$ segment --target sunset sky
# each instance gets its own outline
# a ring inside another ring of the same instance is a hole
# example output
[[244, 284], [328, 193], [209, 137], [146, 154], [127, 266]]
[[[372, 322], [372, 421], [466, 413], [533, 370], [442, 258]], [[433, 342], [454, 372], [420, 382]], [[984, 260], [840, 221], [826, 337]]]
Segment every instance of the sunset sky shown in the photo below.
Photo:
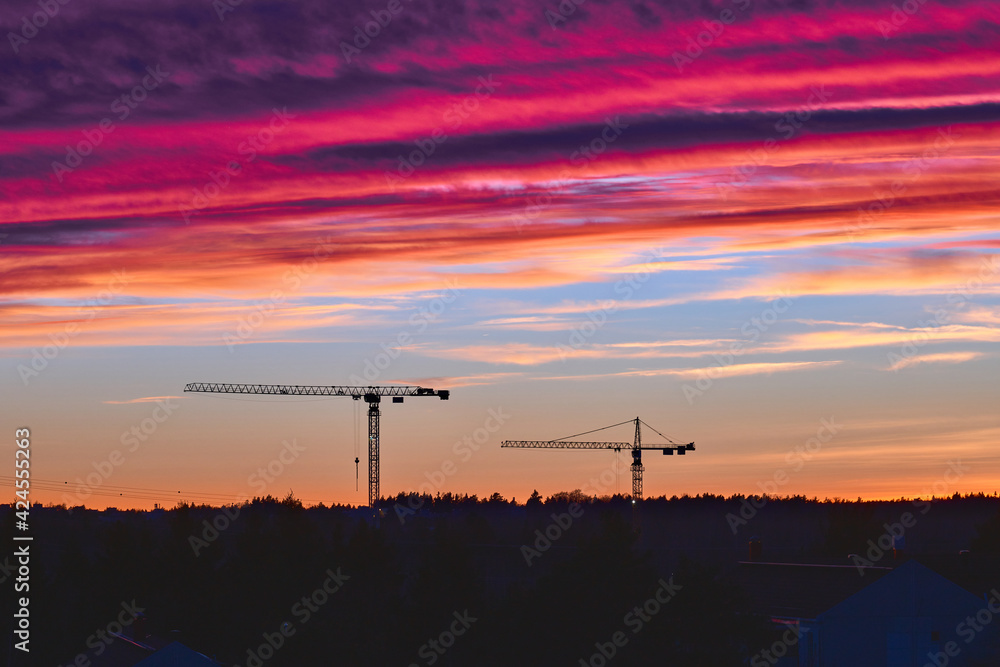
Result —
[[[5, 449], [13, 457], [15, 427], [31, 428], [34, 500], [135, 508], [293, 491], [308, 502], [367, 504], [365, 449], [355, 491], [356, 426], [365, 405], [349, 400], [183, 394], [192, 381], [309, 384], [405, 383], [452, 390], [451, 401], [417, 398], [383, 408], [382, 493], [423, 490], [517, 497], [583, 488], [616, 470], [612, 452], [501, 450], [501, 440], [558, 438], [639, 417], [675, 441], [697, 443], [685, 458], [646, 454], [645, 495], [761, 493], [779, 473], [778, 494], [878, 498], [998, 490], [1000, 426], [1000, 4], [970, 1], [566, 0], [562, 3], [375, 0], [364, 3], [174, 0], [151, 4], [53, 0], [49, 17], [36, 2], [7, 2], [0, 14], [0, 361]], [[294, 441], [300, 450], [270, 483], [254, 477]], [[604, 492], [629, 492], [628, 456]], [[593, 437], [630, 441], [628, 425]], [[12, 464], [0, 471], [0, 482], [12, 487]]]

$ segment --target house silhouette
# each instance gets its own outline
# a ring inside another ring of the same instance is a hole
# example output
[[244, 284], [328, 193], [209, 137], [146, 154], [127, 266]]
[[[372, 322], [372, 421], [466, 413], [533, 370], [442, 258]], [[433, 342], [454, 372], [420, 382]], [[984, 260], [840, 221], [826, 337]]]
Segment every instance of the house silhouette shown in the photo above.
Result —
[[98, 656], [93, 656], [89, 663], [93, 667], [221, 667], [223, 663], [210, 659], [179, 642], [160, 638], [140, 631], [137, 635], [133, 628], [127, 628], [125, 632], [111, 635], [113, 639]]
[[894, 568], [788, 563], [743, 562], [739, 564], [735, 578], [750, 598], [752, 611], [767, 615], [782, 632], [780, 639], [750, 661], [751, 667], [767, 665], [810, 667], [933, 667], [1000, 664], [996, 612], [1000, 610], [1000, 592], [980, 597], [912, 559]]

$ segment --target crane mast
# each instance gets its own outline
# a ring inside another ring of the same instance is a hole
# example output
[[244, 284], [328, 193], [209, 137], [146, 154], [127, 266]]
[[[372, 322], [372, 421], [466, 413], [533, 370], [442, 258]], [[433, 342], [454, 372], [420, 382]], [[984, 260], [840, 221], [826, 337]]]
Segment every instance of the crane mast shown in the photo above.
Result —
[[382, 396], [392, 397], [392, 403], [402, 403], [405, 397], [425, 397], [436, 396], [442, 400], [449, 400], [450, 390], [438, 390], [416, 386], [397, 385], [381, 386], [347, 386], [341, 385], [319, 386], [210, 383], [190, 383], [185, 386], [184, 392], [195, 392], [233, 394], [278, 395], [301, 396], [349, 396], [355, 400], [363, 400], [368, 404], [369, 480], [369, 506], [377, 523], [378, 511], [377, 505], [380, 498], [380, 405]]

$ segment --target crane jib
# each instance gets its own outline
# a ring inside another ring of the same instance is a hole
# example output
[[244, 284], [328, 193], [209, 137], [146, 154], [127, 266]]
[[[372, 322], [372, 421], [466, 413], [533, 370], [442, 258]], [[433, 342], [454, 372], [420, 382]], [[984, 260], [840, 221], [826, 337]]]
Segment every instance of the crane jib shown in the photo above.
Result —
[[186, 392], [270, 395], [340, 396], [349, 396], [357, 400], [365, 397], [374, 396], [404, 397], [409, 396], [436, 396], [442, 400], [449, 400], [450, 390], [437, 390], [423, 387], [402, 385], [394, 386], [342, 386], [336, 385], [324, 386], [277, 385], [220, 383], [189, 383], [185, 387]]

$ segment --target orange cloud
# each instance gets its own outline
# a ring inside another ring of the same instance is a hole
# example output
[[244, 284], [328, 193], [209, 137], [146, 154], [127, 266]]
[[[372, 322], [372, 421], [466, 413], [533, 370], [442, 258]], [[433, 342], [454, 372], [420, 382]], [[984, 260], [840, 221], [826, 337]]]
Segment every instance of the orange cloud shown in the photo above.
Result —
[[696, 379], [705, 378], [714, 379], [758, 375], [768, 375], [778, 372], [791, 372], [807, 370], [818, 370], [838, 365], [844, 362], [834, 361], [800, 362], [763, 362], [714, 366], [685, 369], [659, 369], [635, 370], [607, 373], [566, 376], [548, 376], [538, 378], [548, 380], [568, 380], [599, 379], [611, 377], [643, 377], [672, 376], [688, 379]]
[[918, 364], [929, 363], [962, 363], [980, 358], [985, 355], [978, 352], [948, 352], [944, 353], [920, 354], [908, 357], [902, 357], [894, 363], [889, 366], [887, 370], [895, 371]]
[[770, 296], [780, 292], [795, 296], [805, 295], [914, 294], [929, 294], [1000, 293], [1000, 258], [983, 253], [951, 254], [932, 256], [882, 253], [865, 257], [865, 263], [857, 266], [845, 266], [828, 269], [787, 272], [761, 277], [737, 288], [721, 290], [714, 298], [741, 298]]
[[104, 404], [109, 404], [119, 405], [141, 403], [153, 403], [170, 399], [182, 399], [188, 397], [176, 396], [156, 396], [152, 397], [145, 397], [132, 399], [121, 401], [112, 401], [114, 400], [103, 401]]
[[869, 347], [901, 347], [908, 344], [919, 347], [930, 343], [961, 342], [1000, 342], [1000, 328], [963, 325], [946, 325], [908, 328], [877, 324], [846, 325], [841, 328], [792, 334], [775, 343], [762, 346], [759, 351], [766, 352], [780, 352], [845, 349]]

